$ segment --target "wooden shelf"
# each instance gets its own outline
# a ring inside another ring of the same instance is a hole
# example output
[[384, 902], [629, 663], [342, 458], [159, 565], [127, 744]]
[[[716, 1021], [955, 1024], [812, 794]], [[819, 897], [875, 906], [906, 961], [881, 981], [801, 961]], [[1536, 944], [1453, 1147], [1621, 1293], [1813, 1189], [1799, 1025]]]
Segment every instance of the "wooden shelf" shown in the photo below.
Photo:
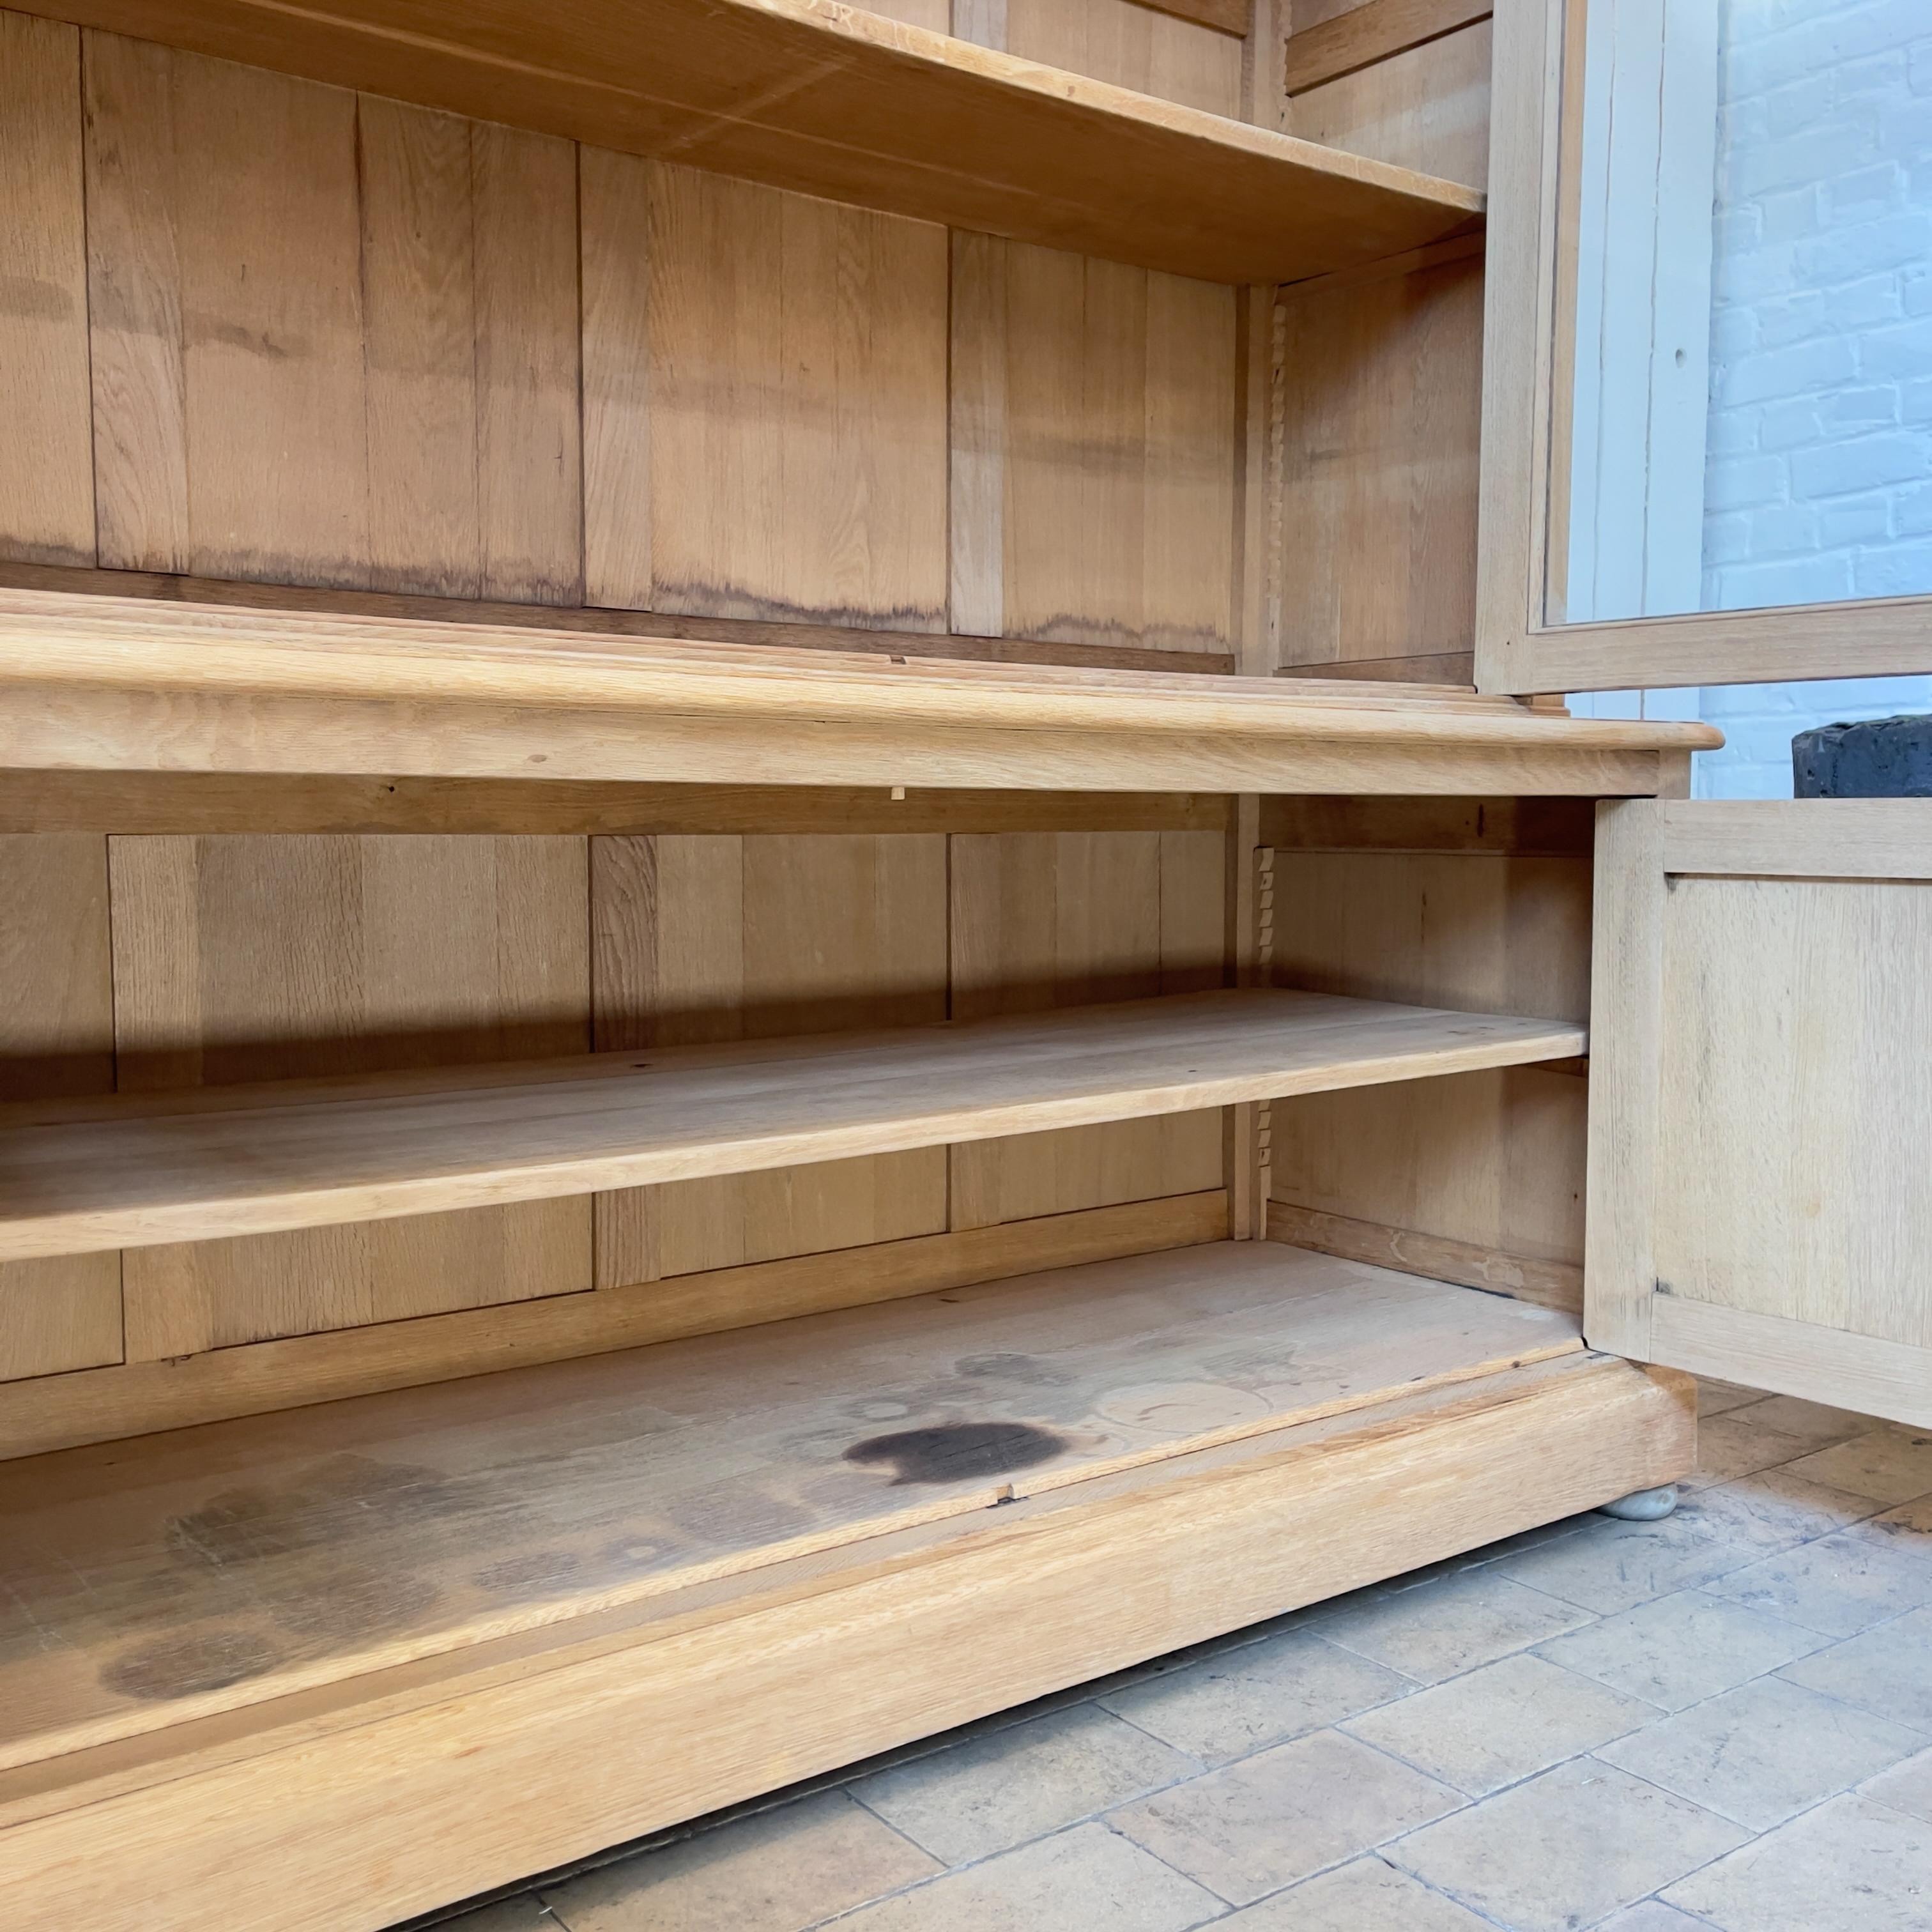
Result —
[[1572, 1056], [1585, 1050], [1586, 1031], [1575, 1023], [1449, 1012], [1283, 990], [1191, 994], [980, 1022], [314, 1082], [38, 1103], [0, 1108], [0, 1262], [380, 1219], [780, 1166]]
[[1298, 680], [926, 662], [356, 615], [186, 604], [62, 592], [0, 589], [0, 769], [494, 778], [1071, 790], [1612, 796], [1655, 793], [1661, 755], [1720, 745], [1721, 736], [1703, 724], [1574, 719], [1530, 712], [1512, 699]]
[[1039, 1274], [754, 1328], [0, 1465], [0, 1769], [22, 1766], [529, 1632], [560, 1646], [581, 1619], [640, 1609], [764, 1567], [942, 1522], [970, 1531], [1002, 1501], [1052, 1496], [1189, 1454], [1582, 1352], [1574, 1318], [1505, 1298], [1265, 1243], [1224, 1243]]
[[484, 0], [456, 9], [431, 0], [332, 0], [298, 10], [257, 0], [40, 0], [33, 10], [202, 52], [908, 216], [1232, 284], [1294, 280], [1420, 247], [1471, 224], [1484, 199], [1468, 188], [1162, 100], [824, 0], [582, 0], [566, 9]]

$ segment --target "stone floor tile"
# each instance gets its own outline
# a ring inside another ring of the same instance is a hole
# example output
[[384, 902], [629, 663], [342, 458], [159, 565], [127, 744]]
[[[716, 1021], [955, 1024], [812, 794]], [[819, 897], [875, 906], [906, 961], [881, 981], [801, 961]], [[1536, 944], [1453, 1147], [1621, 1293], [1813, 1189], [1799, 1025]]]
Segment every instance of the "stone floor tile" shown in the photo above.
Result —
[[1757, 1472], [1723, 1486], [1720, 1492], [1726, 1505], [1750, 1517], [1782, 1547], [1813, 1540], [1868, 1520], [1884, 1507], [1874, 1498], [1836, 1489], [1793, 1475], [1789, 1466]]
[[712, 1932], [728, 1924], [736, 1932], [794, 1932], [942, 1869], [937, 1862], [858, 1804], [842, 1790], [826, 1790], [544, 1888], [542, 1900], [568, 1932]]
[[1574, 1932], [1648, 1895], [1738, 1845], [1747, 1835], [1736, 1826], [1593, 1758], [1572, 1761], [1407, 1837], [1388, 1850], [1390, 1860], [1514, 1932]]
[[979, 1734], [958, 1744], [868, 1776], [848, 1787], [860, 1802], [904, 1836], [950, 1865], [964, 1864], [1045, 1834], [1198, 1772], [1196, 1761], [1094, 1704], [1078, 1704], [1001, 1730]]
[[1458, 1793], [1336, 1731], [1323, 1731], [1279, 1746], [1117, 1810], [1111, 1820], [1126, 1835], [1234, 1904], [1246, 1904], [1449, 1812], [1463, 1802]]
[[1310, 1880], [1214, 1923], [1214, 1932], [1494, 1932], [1484, 1920], [1372, 1855]]
[[1669, 1887], [1666, 1900], [1729, 1932], [1924, 1932], [1932, 1920], [1932, 1826], [1868, 1798], [1854, 1794], [1833, 1799]]
[[1761, 1833], [1911, 1755], [1923, 1745], [1924, 1735], [1778, 1678], [1764, 1678], [1730, 1690], [1600, 1748], [1600, 1757], [1706, 1808]]
[[1538, 1646], [1537, 1654], [1666, 1710], [1677, 1710], [1732, 1688], [1824, 1647], [1828, 1638], [1759, 1610], [1698, 1591], [1685, 1591], [1655, 1600]]
[[525, 1894], [490, 1904], [446, 1922], [436, 1932], [560, 1932], [560, 1922], [534, 1896]]
[[1778, 1673], [1790, 1680], [1924, 1732], [1932, 1735], [1932, 1610], [1921, 1609], [1786, 1666]]
[[1534, 1655], [1508, 1658], [1349, 1722], [1344, 1730], [1402, 1759], [1456, 1789], [1477, 1797], [1587, 1752], [1658, 1716], [1656, 1708]]
[[1324, 1640], [1330, 1624], [1321, 1630], [1295, 1630], [1198, 1662], [1183, 1670], [1111, 1693], [1100, 1700], [1105, 1707], [1166, 1743], [1207, 1762], [1221, 1762], [1333, 1724], [1404, 1695], [1414, 1688], [1409, 1679]]
[[1861, 1787], [1863, 1795], [1928, 1823], [1932, 1823], [1932, 1750], [1926, 1750], [1870, 1780]]
[[1788, 1463], [1816, 1448], [1816, 1441], [1773, 1429], [1760, 1420], [1763, 1404], [1700, 1422], [1698, 1430], [1696, 1465], [1683, 1486], [1695, 1488], [1706, 1487]]
[[1715, 1578], [1707, 1587], [1712, 1594], [1756, 1607], [1830, 1636], [1846, 1637], [1932, 1600], [1932, 1564], [1840, 1532]]
[[1772, 1396], [1751, 1408], [1751, 1420], [1769, 1428], [1804, 1438], [1811, 1450], [1869, 1432], [1873, 1425], [1870, 1417], [1791, 1396]]
[[1802, 1533], [1758, 1514], [1744, 1500], [1720, 1488], [1688, 1494], [1671, 1516], [1655, 1522], [1631, 1522], [1599, 1516], [1580, 1533], [1504, 1559], [1496, 1567], [1502, 1574], [1601, 1615], [1613, 1614], [1683, 1588], [1696, 1586], [1802, 1540]]
[[[1180, 1932], [1213, 1918], [1222, 1910], [1220, 1901], [1186, 1878], [1096, 1822], [1006, 1852], [866, 1906], [836, 1922], [838, 1932]], [[740, 1932], [728, 1918], [711, 1922], [706, 1932]]]
[[1932, 1433], [1888, 1425], [1805, 1456], [1787, 1466], [1793, 1474], [1831, 1486], [1871, 1496], [1884, 1505], [1894, 1505], [1932, 1494]]
[[1323, 1634], [1332, 1641], [1423, 1683], [1438, 1682], [1587, 1623], [1588, 1613], [1485, 1568], [1460, 1573], [1359, 1607], [1322, 1625]]
[[1928, 1561], [1932, 1561], [1932, 1496], [1865, 1519], [1851, 1531], [1859, 1540], [1886, 1545]]
[[1698, 1384], [1698, 1413], [1700, 1420], [1766, 1400], [1766, 1391], [1711, 1379], [1700, 1379]]
[[1654, 1899], [1641, 1902], [1601, 1921], [1592, 1932], [1712, 1932], [1706, 1922], [1694, 1919], [1676, 1909]]

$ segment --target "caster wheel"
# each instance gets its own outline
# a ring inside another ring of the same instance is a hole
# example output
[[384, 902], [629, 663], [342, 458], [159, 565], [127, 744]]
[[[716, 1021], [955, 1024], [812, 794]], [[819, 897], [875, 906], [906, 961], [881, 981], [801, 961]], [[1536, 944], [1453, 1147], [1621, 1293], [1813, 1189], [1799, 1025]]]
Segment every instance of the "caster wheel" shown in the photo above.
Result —
[[1600, 1507], [1599, 1513], [1621, 1520], [1639, 1522], [1654, 1522], [1669, 1516], [1676, 1509], [1678, 1498], [1678, 1486], [1675, 1484], [1640, 1490]]

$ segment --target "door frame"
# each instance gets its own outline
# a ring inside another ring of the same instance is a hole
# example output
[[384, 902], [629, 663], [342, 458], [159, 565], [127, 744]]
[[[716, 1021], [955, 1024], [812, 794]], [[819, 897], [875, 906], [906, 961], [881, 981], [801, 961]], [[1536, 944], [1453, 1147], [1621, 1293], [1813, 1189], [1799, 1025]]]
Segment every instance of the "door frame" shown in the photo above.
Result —
[[1932, 596], [1571, 624], [1546, 621], [1558, 458], [1568, 451], [1568, 398], [1575, 300], [1576, 181], [1582, 136], [1582, 50], [1589, 0], [1496, 0], [1474, 677], [1481, 690], [1513, 695], [1932, 672]]

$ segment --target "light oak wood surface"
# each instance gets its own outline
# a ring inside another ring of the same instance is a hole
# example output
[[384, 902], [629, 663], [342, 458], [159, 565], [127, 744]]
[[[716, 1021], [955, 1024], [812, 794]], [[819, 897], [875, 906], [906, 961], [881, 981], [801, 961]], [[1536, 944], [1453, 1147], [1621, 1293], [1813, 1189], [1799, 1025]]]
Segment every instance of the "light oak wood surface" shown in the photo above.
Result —
[[136, 1458], [109, 1447], [16, 1462], [1, 1469], [0, 1767], [4, 1768], [651, 1597], [784, 1559], [1341, 1412], [1581, 1351], [1574, 1319], [1525, 1304], [1263, 1243], [1226, 1243], [1006, 1281], [694, 1340], [148, 1438]]
[[1199, 1108], [1257, 1098], [1564, 1058], [1584, 1050], [1581, 1025], [1257, 990], [1208, 994], [918, 1030], [607, 1054], [477, 1069], [15, 1107], [0, 1128], [0, 1257], [23, 1258], [420, 1214]]
[[150, 0], [60, 0], [82, 24], [638, 154], [650, 155], [858, 206], [1226, 282], [1282, 280], [1416, 246], [1470, 221], [1483, 205], [1473, 191], [824, 0], [656, 0], [645, 10], [596, 0], [538, 16], [497, 0], [454, 16], [420, 0], [358, 0], [298, 14], [249, 0], [204, 0], [162, 8]]
[[1640, 1357], [1922, 1425], [1932, 1420], [1932, 1232], [1926, 1218], [1932, 1160], [1932, 814], [1921, 800], [1655, 802], [1600, 806], [1586, 1322], [1592, 1342]]
[[728, 770], [740, 782], [956, 784], [1064, 789], [1646, 793], [1658, 789], [1660, 752], [1720, 743], [1720, 735], [1700, 724], [1575, 720], [1533, 713], [1506, 700], [1436, 706], [1411, 693], [1311, 699], [1284, 681], [861, 660], [694, 644], [181, 605], [0, 592], [0, 764], [20, 766], [712, 780]]
[[1002, 1708], [1686, 1473], [1693, 1459], [1694, 1389], [1686, 1378], [1571, 1354], [1414, 1396], [1383, 1388], [1378, 1404], [905, 1528], [557, 1627], [554, 1625], [0, 1774], [0, 1880], [91, 1932], [190, 1932], [218, 1910], [239, 1932], [309, 1932], [324, 1897], [334, 1932], [361, 1932]]

